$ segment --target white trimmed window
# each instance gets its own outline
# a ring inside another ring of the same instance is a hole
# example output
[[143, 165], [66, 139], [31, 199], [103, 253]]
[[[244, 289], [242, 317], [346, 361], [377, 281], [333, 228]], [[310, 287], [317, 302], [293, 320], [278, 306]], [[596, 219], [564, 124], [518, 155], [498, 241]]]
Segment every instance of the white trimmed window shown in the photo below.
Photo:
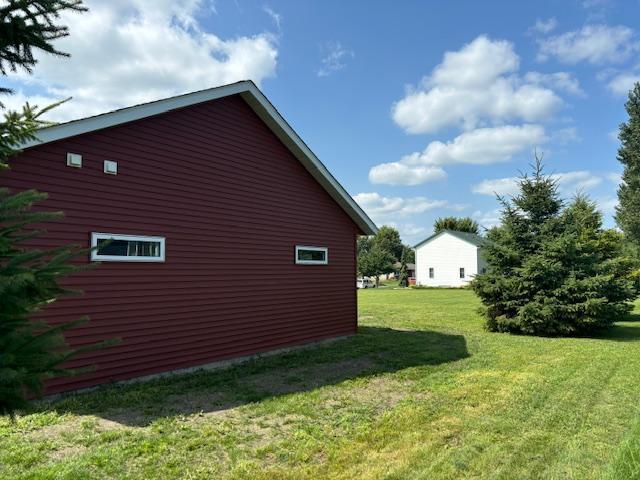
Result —
[[165, 262], [165, 237], [145, 236], [140, 236], [119, 234], [101, 233], [93, 232], [91, 235], [91, 260], [96, 261], [144, 262]]
[[328, 248], [324, 247], [303, 246], [297, 245], [295, 248], [295, 264], [316, 265], [324, 265], [328, 264]]

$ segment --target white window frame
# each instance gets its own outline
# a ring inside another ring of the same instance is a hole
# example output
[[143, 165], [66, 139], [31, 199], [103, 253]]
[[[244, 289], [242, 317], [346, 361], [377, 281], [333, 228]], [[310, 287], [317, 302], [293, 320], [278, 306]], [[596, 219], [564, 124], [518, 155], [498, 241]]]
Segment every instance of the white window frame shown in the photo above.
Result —
[[433, 267], [429, 267], [428, 270], [428, 275], [430, 279], [434, 279], [435, 277], [435, 268]]
[[466, 277], [466, 271], [465, 267], [459, 267], [459, 278], [461, 279], [465, 279]]
[[[153, 236], [146, 236], [122, 234], [115, 234], [99, 232], [91, 232], [91, 250], [90, 255], [92, 261], [128, 262], [165, 262], [165, 237]], [[156, 257], [139, 256], [99, 255], [97, 248], [98, 241], [105, 239], [121, 240], [130, 241], [160, 242], [160, 256]]]
[[[295, 263], [305, 265], [328, 265], [328, 248], [326, 247], [307, 246], [301, 245], [296, 245], [295, 250]], [[324, 252], [324, 260], [320, 261], [316, 260], [299, 260], [299, 250], [304, 250], [319, 251]]]

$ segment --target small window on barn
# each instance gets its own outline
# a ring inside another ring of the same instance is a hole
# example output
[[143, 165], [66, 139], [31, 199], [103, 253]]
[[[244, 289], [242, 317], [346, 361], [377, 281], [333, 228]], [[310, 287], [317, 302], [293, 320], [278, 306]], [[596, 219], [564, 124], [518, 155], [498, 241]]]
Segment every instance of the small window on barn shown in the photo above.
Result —
[[328, 264], [328, 247], [295, 246], [295, 263], [299, 264], [314, 265], [324, 265]]
[[459, 276], [462, 280], [463, 279], [465, 278], [465, 268], [463, 267], [462, 266], [459, 270]]
[[94, 232], [91, 236], [91, 260], [98, 261], [144, 262], [165, 262], [165, 237], [139, 236], [119, 234], [99, 233]]
[[434, 269], [435, 268], [431, 267], [429, 269], [429, 278], [433, 279], [434, 277]]

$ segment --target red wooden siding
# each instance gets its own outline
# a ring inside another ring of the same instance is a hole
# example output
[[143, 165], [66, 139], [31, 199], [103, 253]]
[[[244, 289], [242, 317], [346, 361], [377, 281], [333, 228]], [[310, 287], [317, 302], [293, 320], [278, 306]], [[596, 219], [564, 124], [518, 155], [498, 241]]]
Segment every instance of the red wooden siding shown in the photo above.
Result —
[[[96, 269], [74, 275], [68, 283], [85, 291], [84, 296], [65, 299], [48, 307], [43, 315], [51, 324], [89, 314], [91, 322], [67, 333], [70, 343], [78, 345], [118, 336], [123, 343], [73, 360], [69, 366], [96, 365], [96, 371], [77, 377], [54, 379], [47, 390], [52, 393], [196, 365], [356, 332], [355, 243], [358, 227], [239, 96], [232, 96], [133, 122], [28, 149], [12, 161], [12, 170], [2, 176], [2, 184], [16, 190], [35, 188], [50, 194], [42, 208], [65, 211], [65, 220], [47, 224], [48, 235], [36, 242], [40, 248], [72, 243], [89, 246], [90, 232], [166, 236], [166, 263], [104, 262]], [[329, 265], [323, 266], [294, 264], [295, 244], [329, 247]], [[83, 166], [80, 170], [65, 166], [67, 151], [83, 155]], [[118, 176], [107, 175], [102, 172], [104, 159], [118, 162]]]

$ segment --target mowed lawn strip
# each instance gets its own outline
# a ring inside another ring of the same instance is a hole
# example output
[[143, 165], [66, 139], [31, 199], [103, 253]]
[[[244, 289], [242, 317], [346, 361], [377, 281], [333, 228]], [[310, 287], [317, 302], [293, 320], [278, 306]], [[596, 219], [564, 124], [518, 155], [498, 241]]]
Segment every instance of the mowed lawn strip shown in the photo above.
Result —
[[475, 295], [469, 290], [401, 290], [390, 288], [359, 291], [360, 333], [356, 336], [294, 352], [264, 358], [224, 370], [200, 372], [142, 383], [110, 387], [37, 405], [32, 412], [16, 419], [0, 418], [0, 478], [201, 478], [292, 479], [341, 478], [438, 479], [459, 478], [504, 479], [519, 478], [640, 479], [640, 322], [629, 320], [594, 338], [561, 339], [514, 336], [484, 332]]

